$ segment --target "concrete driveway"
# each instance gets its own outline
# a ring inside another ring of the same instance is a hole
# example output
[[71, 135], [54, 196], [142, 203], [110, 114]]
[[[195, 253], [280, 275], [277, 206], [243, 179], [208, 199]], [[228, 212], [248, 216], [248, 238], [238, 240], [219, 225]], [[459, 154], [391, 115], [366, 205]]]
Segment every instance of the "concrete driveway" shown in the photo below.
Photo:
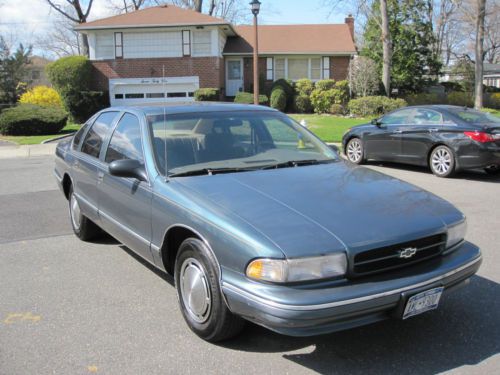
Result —
[[500, 364], [500, 180], [481, 173], [468, 173], [449, 180], [438, 179], [423, 169], [373, 165], [369, 167], [408, 181], [444, 197], [459, 207], [469, 218], [469, 239], [479, 245], [484, 253], [484, 262], [478, 276], [473, 278], [470, 285], [444, 298], [439, 309], [404, 322], [395, 320], [325, 336], [306, 338], [284, 337], [250, 323], [238, 339], [219, 345], [205, 343], [190, 332], [182, 319], [171, 278], [155, 271], [125, 248], [110, 239], [95, 243], [82, 243], [72, 235], [68, 219], [66, 201], [57, 189], [52, 173], [53, 161], [51, 157], [0, 160], [0, 374], [120, 374], [243, 373], [250, 374], [319, 373], [380, 374], [499, 373]]

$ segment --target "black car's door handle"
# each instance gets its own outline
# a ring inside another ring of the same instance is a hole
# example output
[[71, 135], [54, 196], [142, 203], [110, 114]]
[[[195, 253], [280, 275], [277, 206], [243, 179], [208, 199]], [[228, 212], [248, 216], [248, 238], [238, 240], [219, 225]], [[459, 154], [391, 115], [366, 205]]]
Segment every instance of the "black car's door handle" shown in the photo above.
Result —
[[440, 130], [436, 128], [431, 128], [430, 127], [429, 132], [437, 132]]
[[397, 129], [393, 131], [395, 132], [393, 133], [399, 134], [403, 133], [403, 130]]

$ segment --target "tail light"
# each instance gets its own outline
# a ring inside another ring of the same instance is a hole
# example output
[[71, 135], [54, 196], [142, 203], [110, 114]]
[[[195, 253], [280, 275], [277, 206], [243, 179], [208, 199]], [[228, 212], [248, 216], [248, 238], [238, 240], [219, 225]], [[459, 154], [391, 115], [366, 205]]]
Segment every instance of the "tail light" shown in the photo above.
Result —
[[468, 137], [473, 140], [481, 143], [492, 142], [496, 140], [494, 136], [488, 133], [476, 131], [472, 132], [464, 132], [464, 134]]

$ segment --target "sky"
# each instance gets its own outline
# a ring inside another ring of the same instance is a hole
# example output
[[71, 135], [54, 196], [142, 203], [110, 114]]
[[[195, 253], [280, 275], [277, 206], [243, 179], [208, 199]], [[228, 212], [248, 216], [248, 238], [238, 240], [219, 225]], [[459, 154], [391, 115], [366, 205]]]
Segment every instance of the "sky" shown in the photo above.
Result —
[[[46, 32], [50, 28], [51, 22], [55, 17], [55, 13], [44, 0], [0, 0], [0, 32], [11, 46], [20, 43], [27, 45], [33, 44], [39, 36]], [[262, 4], [259, 18], [261, 23], [265, 24], [310, 23], [336, 23], [343, 22], [346, 14], [339, 11], [333, 13], [324, 6], [326, 0], [260, 0]], [[90, 19], [96, 19], [113, 15], [110, 5], [111, 0], [95, 0], [90, 15]]]

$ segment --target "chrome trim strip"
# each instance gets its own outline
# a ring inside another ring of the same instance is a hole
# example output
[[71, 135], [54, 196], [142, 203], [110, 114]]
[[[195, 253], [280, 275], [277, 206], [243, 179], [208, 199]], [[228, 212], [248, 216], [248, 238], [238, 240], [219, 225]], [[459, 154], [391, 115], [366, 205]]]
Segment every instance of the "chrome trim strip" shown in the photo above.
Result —
[[88, 201], [88, 200], [84, 198], [80, 195], [74, 192], [73, 194], [75, 195], [77, 199], [82, 201], [97, 213], [98, 211], [97, 206], [96, 206]]
[[244, 297], [254, 301], [271, 307], [288, 310], [305, 311], [317, 310], [341, 306], [363, 302], [400, 293], [406, 291], [424, 286], [444, 279], [472, 266], [481, 260], [482, 256], [481, 255], [474, 260], [456, 269], [445, 274], [423, 282], [415, 284], [402, 288], [367, 296], [347, 300], [328, 303], [313, 305], [289, 305], [276, 302], [254, 295], [228, 283], [223, 282], [223, 288], [238, 294]]
[[60, 183], [62, 183], [63, 179], [63, 177], [61, 177], [56, 169], [55, 170], [54, 168], [53, 173], [55, 177], [59, 182]]
[[150, 241], [149, 241], [135, 232], [130, 229], [126, 226], [119, 222], [115, 219], [102, 211], [99, 211], [99, 215], [101, 215], [106, 219], [114, 224], [124, 231], [128, 233], [140, 241], [148, 245], [149, 246], [150, 245]]

